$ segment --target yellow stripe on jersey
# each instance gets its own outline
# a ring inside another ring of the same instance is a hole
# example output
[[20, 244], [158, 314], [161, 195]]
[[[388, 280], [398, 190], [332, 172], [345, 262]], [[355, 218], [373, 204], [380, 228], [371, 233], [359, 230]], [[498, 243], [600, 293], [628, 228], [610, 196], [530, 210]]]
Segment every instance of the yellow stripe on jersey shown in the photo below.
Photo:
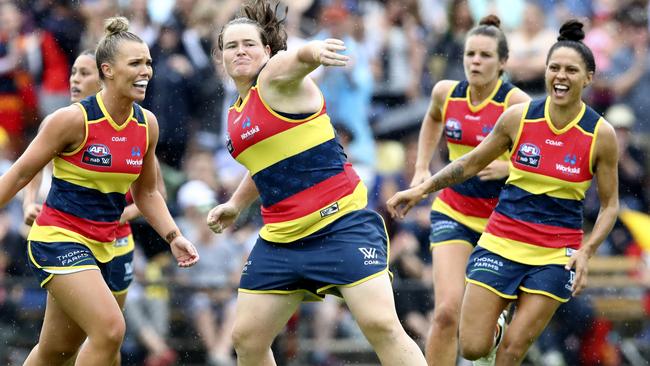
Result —
[[266, 224], [260, 231], [259, 235], [264, 239], [271, 242], [288, 243], [309, 235], [321, 229], [347, 213], [364, 208], [367, 204], [367, 190], [364, 184], [360, 181], [352, 194], [344, 197], [336, 201], [340, 207], [338, 212], [324, 218], [321, 217], [320, 211], [325, 208], [331, 206], [334, 202], [327, 205], [312, 213], [293, 220], [282, 222]]
[[[591, 144], [589, 155], [589, 166], [590, 172], [593, 176], [595, 174], [594, 170], [595, 162], [595, 152], [596, 142], [598, 137], [598, 133], [599, 127], [603, 120], [604, 120], [601, 116], [597, 122], [595, 128], [594, 126], [593, 140]], [[581, 128], [579, 129], [585, 133], [588, 133], [581, 129]]]
[[583, 101], [580, 111], [576, 117], [571, 121], [567, 125], [560, 129], [556, 128], [552, 121], [549, 111], [550, 111], [550, 106], [551, 98], [548, 96], [545, 102], [544, 113], [544, 118], [550, 130], [554, 133], [558, 135], [563, 133], [569, 130], [577, 125], [582, 119], [587, 109], [585, 104]]
[[506, 184], [511, 184], [533, 194], [540, 195], [544, 194], [556, 198], [576, 200], [583, 200], [585, 197], [585, 193], [591, 184], [591, 180], [587, 180], [582, 182], [572, 182], [540, 174], [531, 173], [517, 168], [510, 162], [509, 175]]
[[432, 210], [442, 213], [447, 216], [462, 224], [479, 233], [483, 232], [487, 224], [488, 220], [487, 218], [483, 218], [465, 215], [456, 211], [452, 208], [446, 203], [437, 197], [432, 204]]
[[97, 260], [103, 263], [110, 261], [114, 256], [114, 242], [102, 242], [90, 239], [80, 234], [60, 227], [50, 226], [40, 226], [34, 223], [28, 235], [28, 240], [33, 241], [50, 242], [72, 242], [79, 243], [89, 248]]
[[483, 233], [479, 240], [478, 245], [490, 251], [508, 259], [520, 263], [530, 265], [543, 265], [554, 264], [563, 265], [567, 264], [569, 259], [568, 252], [568, 248], [547, 248], [518, 241], [495, 236], [489, 233]]
[[334, 130], [330, 122], [329, 116], [324, 114], [308, 122], [296, 126], [261, 141], [251, 146], [238, 155], [236, 159], [242, 164], [247, 167], [252, 175], [278, 162], [298, 154], [332, 139], [335, 137]]
[[103, 193], [113, 193], [115, 192], [125, 194], [129, 189], [131, 183], [137, 179], [138, 174], [106, 172], [99, 172], [83, 169], [58, 157], [53, 160], [53, 176], [79, 186], [97, 190]]
[[[459, 158], [472, 151], [476, 147], [454, 143], [449, 141], [447, 142], [449, 153], [449, 161], [453, 161]], [[504, 153], [495, 160], [505, 161], [509, 160], [509, 153]]]
[[74, 155], [80, 151], [86, 144], [88, 137], [88, 119], [87, 112], [83, 106], [78, 102], [73, 105], [77, 105], [81, 110], [84, 116], [84, 138], [82, 142], [73, 150], [69, 152], [61, 152], [60, 155], [65, 156], [70, 156]]

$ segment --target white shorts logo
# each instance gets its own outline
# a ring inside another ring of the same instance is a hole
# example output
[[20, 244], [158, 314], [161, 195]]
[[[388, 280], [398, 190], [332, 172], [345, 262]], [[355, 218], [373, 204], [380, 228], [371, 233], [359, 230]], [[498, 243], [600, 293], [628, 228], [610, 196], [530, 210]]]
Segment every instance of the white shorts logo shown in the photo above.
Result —
[[361, 247], [363, 248], [358, 248], [361, 253], [363, 254], [364, 258], [364, 265], [369, 265], [380, 264], [377, 253], [375, 248], [369, 248]]

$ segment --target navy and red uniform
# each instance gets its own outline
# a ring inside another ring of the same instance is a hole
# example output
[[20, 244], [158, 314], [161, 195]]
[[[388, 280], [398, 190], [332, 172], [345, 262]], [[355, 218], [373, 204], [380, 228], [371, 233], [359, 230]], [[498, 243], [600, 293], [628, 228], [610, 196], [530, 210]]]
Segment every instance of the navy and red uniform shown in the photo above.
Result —
[[487, 227], [470, 259], [467, 269], [468, 281], [487, 288], [505, 298], [514, 299], [519, 290], [548, 296], [562, 302], [569, 301], [574, 273], [564, 268], [574, 250], [579, 249], [583, 238], [583, 201], [593, 179], [594, 151], [598, 127], [602, 120], [599, 114], [584, 104], [580, 114], [564, 128], [558, 130], [551, 122], [548, 110], [550, 98], [530, 102], [523, 113], [518, 134], [511, 151], [510, 164], [510, 175], [499, 198], [499, 202], [489, 220]]
[[348, 162], [327, 115], [324, 100], [316, 113], [305, 115], [288, 115], [272, 110], [260, 96], [258, 85], [254, 85], [243, 100], [238, 99], [228, 112], [228, 148], [231, 155], [248, 169], [260, 195], [264, 225], [259, 234], [259, 238], [242, 273], [240, 291], [281, 293], [304, 292], [308, 300], [319, 299], [327, 292], [336, 293], [336, 286], [352, 285], [387, 272], [388, 241], [382, 219], [379, 215], [365, 208], [367, 203], [367, 189]]

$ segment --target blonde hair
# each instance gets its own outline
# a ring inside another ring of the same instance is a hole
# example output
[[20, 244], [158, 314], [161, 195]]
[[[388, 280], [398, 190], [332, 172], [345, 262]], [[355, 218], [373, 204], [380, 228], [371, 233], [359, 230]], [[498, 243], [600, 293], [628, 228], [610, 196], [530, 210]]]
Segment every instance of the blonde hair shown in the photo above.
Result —
[[101, 67], [103, 63], [115, 61], [114, 60], [115, 55], [118, 51], [119, 44], [123, 41], [133, 41], [141, 43], [145, 43], [142, 39], [133, 33], [129, 31], [129, 22], [127, 18], [120, 16], [108, 18], [105, 22], [105, 34], [98, 44], [95, 53], [96, 62], [100, 77], [103, 81], [104, 77]]

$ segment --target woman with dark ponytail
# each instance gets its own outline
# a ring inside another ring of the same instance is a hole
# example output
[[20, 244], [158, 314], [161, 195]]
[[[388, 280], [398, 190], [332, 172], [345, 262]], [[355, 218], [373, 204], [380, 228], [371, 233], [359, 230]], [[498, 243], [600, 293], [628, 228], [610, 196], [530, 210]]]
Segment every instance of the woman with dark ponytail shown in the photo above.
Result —
[[128, 21], [120, 16], [106, 20], [106, 32], [95, 53], [96, 70], [103, 82], [102, 90], [55, 112], [45, 118], [36, 137], [22, 155], [0, 179], [0, 207], [4, 205], [20, 190], [51, 160], [54, 167], [51, 188], [46, 200], [33, 222], [28, 237], [27, 252], [30, 265], [41, 286], [48, 292], [44, 319], [38, 343], [28, 355], [25, 365], [62, 365], [76, 355], [75, 365], [115, 365], [125, 330], [125, 322], [119, 305], [110, 290], [127, 284], [111, 275], [117, 251], [115, 243], [117, 231], [126, 202], [125, 196], [130, 188], [138, 208], [156, 231], [167, 240], [180, 267], [192, 266], [199, 259], [194, 246], [180, 234], [158, 189], [155, 150], [158, 137], [158, 125], [154, 115], [136, 104], [144, 99], [148, 82], [152, 76], [151, 60], [148, 47], [139, 37], [128, 31]]
[[[423, 120], [419, 138], [418, 154], [411, 186], [416, 186], [432, 176], [429, 169], [432, 156], [437, 149], [442, 133], [446, 137], [450, 160], [456, 160], [476, 147], [490, 132], [500, 115], [510, 106], [530, 99], [524, 92], [500, 78], [508, 58], [508, 45], [497, 16], [489, 15], [482, 19], [478, 26], [469, 31], [465, 43], [463, 61], [466, 81], [441, 80], [434, 86], [428, 110]], [[431, 214], [430, 246], [433, 260], [434, 312], [426, 349], [428, 365], [456, 366], [458, 348], [458, 330], [462, 298], [465, 286], [465, 268], [470, 255], [484, 229], [508, 174], [507, 156], [504, 154], [470, 180], [443, 190], [433, 204]]]
[[[501, 154], [508, 152], [510, 173], [494, 211], [469, 260], [466, 273], [467, 282], [461, 310], [460, 341], [462, 355], [480, 365], [519, 365], [560, 304], [566, 302], [586, 286], [588, 261], [612, 228], [618, 212], [617, 161], [618, 154], [614, 128], [581, 100], [583, 90], [591, 83], [596, 68], [592, 51], [582, 41], [584, 34], [582, 22], [570, 20], [561, 27], [559, 39], [550, 49], [547, 57], [545, 79], [548, 97], [511, 107], [502, 114], [493, 130], [478, 147], [419, 185], [396, 194], [386, 203], [392, 215], [401, 217], [425, 195], [472, 177]], [[583, 243], [582, 221], [584, 196], [595, 176], [602, 208], [590, 235]], [[496, 334], [494, 326], [503, 310], [516, 299], [517, 311], [507, 329], [500, 327]]]
[[383, 365], [425, 366], [426, 360], [415, 342], [409, 338], [397, 318], [388, 269], [388, 241], [383, 221], [378, 214], [366, 208], [367, 190], [346, 158], [325, 109], [325, 102], [319, 89], [308, 75], [319, 66], [344, 67], [349, 58], [339, 53], [345, 49], [344, 43], [337, 39], [310, 42], [296, 49], [286, 51], [286, 35], [282, 21], [277, 19], [275, 8], [264, 0], [255, 0], [243, 5], [241, 16], [227, 23], [219, 35], [218, 45], [225, 70], [235, 83], [239, 96], [229, 110], [227, 147], [234, 158], [250, 170], [228, 202], [211, 209], [206, 222], [218, 234], [234, 222], [241, 211], [259, 197], [262, 203], [263, 228], [242, 272], [233, 337], [239, 365], [276, 365], [270, 347], [275, 337], [303, 301], [322, 300], [326, 293], [343, 297]]

